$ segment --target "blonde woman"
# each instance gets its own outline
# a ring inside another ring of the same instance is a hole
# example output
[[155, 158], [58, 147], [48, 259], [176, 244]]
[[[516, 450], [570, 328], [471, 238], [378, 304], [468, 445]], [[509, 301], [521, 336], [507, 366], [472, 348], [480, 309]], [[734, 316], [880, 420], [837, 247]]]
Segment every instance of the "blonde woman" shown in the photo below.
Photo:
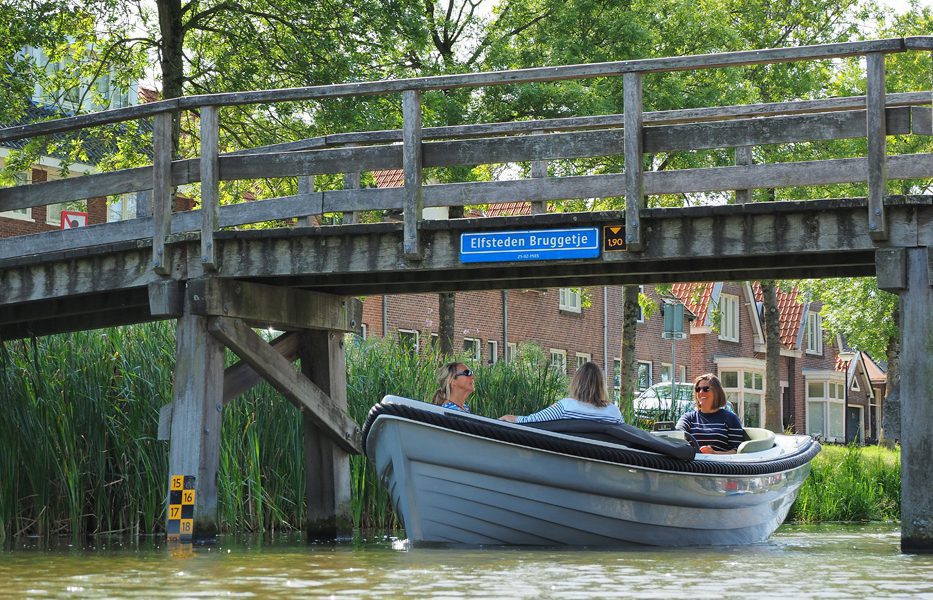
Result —
[[540, 411], [526, 416], [504, 415], [499, 419], [516, 423], [525, 423], [566, 419], [586, 419], [618, 424], [624, 422], [619, 408], [608, 399], [605, 380], [601, 367], [592, 362], [587, 362], [578, 369], [571, 382], [570, 391], [571, 397], [563, 398], [556, 403]]
[[466, 402], [467, 398], [474, 390], [474, 374], [472, 370], [462, 363], [456, 362], [450, 362], [441, 367], [437, 374], [437, 383], [438, 387], [433, 398], [433, 403], [447, 409], [462, 411], [467, 413], [471, 412]]

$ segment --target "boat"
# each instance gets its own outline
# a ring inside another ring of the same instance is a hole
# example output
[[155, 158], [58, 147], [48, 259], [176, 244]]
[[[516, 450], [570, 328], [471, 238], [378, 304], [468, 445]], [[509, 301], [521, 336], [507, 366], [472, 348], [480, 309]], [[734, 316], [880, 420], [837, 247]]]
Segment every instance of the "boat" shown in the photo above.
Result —
[[808, 435], [776, 435], [767, 430], [747, 428], [748, 439], [734, 455], [700, 455], [681, 432], [649, 432], [627, 425], [614, 425], [579, 419], [529, 424], [515, 424], [449, 409], [390, 394], [372, 408], [363, 427], [363, 449], [387, 489], [411, 545], [474, 546], [715, 546], [752, 544], [766, 541], [785, 518], [821, 446]]

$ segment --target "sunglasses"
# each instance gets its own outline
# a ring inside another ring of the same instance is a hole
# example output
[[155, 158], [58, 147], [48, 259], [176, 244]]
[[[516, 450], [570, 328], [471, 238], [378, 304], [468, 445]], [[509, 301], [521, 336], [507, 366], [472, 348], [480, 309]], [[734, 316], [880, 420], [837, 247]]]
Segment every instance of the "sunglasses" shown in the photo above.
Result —
[[454, 374], [454, 378], [461, 377], [459, 376], [464, 376], [468, 377], [473, 376], [474, 372], [470, 369], [466, 369], [466, 370], [459, 372], [458, 372]]
[[709, 392], [711, 388], [711, 386], [696, 386], [695, 388], [695, 392], [699, 393], [700, 392]]

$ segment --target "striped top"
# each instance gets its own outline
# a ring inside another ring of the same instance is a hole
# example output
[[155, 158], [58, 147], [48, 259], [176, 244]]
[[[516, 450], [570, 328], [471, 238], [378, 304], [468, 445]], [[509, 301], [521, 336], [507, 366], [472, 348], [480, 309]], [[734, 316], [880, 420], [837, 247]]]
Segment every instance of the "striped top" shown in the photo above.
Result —
[[542, 410], [526, 416], [517, 416], [515, 423], [525, 423], [547, 421], [563, 419], [585, 419], [613, 423], [624, 423], [623, 418], [619, 409], [616, 405], [612, 404], [603, 407], [599, 407], [570, 398], [563, 398], [556, 403]]
[[733, 450], [737, 449], [744, 439], [744, 430], [740, 421], [736, 414], [723, 408], [712, 413], [703, 413], [698, 410], [693, 410], [686, 413], [679, 419], [675, 428], [692, 434], [700, 446], [710, 445], [714, 450], [720, 451]]
[[451, 401], [447, 401], [441, 405], [441, 408], [455, 410], [468, 413], [472, 413], [469, 408], [465, 403], [462, 408], [458, 405]]

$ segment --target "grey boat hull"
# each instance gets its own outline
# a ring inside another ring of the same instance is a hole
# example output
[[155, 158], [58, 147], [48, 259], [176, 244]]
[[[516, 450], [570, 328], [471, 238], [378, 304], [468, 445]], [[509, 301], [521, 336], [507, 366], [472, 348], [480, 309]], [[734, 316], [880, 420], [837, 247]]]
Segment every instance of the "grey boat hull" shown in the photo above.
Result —
[[693, 546], [750, 544], [765, 541], [785, 518], [809, 470], [809, 462], [778, 472], [754, 475], [721, 475], [675, 472], [590, 459], [501, 441], [387, 414], [375, 420], [367, 433], [366, 451], [390, 494], [411, 543], [487, 545], [559, 545], [592, 546], [623, 545]]

